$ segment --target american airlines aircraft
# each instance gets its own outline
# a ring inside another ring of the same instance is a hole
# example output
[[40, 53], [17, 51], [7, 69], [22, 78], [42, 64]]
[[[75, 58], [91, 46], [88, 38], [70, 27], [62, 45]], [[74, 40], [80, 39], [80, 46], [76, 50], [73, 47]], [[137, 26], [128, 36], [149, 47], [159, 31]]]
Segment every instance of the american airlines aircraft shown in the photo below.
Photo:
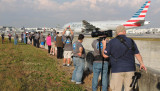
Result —
[[126, 29], [129, 29], [138, 27], [143, 26], [151, 23], [149, 22], [151, 21], [145, 21], [145, 17], [151, 2], [152, 1], [146, 1], [144, 5], [143, 3], [143, 6], [131, 17], [132, 18], [126, 21], [101, 21], [87, 22], [86, 20], [82, 20], [82, 22], [75, 22], [69, 23], [65, 25], [64, 24], [64, 28], [69, 27], [75, 32], [79, 32], [80, 33], [84, 32], [85, 33], [92, 32], [93, 30], [97, 30], [97, 29], [101, 31], [104, 31], [111, 30], [115, 31], [117, 26], [122, 25], [126, 27]]

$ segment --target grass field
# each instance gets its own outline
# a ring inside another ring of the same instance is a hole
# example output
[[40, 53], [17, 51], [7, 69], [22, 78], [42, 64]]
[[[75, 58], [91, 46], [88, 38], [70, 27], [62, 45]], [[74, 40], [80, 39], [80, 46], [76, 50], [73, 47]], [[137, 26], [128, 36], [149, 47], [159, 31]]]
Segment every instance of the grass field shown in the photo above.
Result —
[[57, 66], [57, 60], [47, 54], [47, 51], [40, 49], [34, 47], [30, 45], [26, 45], [22, 43], [17, 44], [19, 45], [14, 45], [13, 42], [9, 44], [7, 39], [5, 40], [5, 44], [1, 44], [1, 38], [0, 41], [0, 91], [34, 91], [32, 90], [37, 91], [81, 91], [85, 90], [81, 87], [82, 86], [76, 85], [70, 82], [70, 77], [62, 70]]

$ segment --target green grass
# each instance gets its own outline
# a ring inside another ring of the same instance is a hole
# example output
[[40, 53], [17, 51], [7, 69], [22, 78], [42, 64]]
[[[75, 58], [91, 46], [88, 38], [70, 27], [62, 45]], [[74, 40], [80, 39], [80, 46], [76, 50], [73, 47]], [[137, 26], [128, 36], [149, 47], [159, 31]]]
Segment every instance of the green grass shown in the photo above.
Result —
[[1, 44], [1, 38], [0, 40], [0, 91], [33, 91], [31, 90], [40, 91], [81, 91], [85, 90], [81, 87], [82, 86], [76, 85], [70, 82], [70, 77], [66, 75], [66, 74], [63, 70], [59, 69], [57, 64], [57, 60], [56, 60], [48, 55], [46, 51], [36, 48], [30, 45], [26, 45], [22, 43], [17, 44], [19, 45], [14, 45], [13, 42], [9, 44], [7, 39], [5, 39], [5, 44]]

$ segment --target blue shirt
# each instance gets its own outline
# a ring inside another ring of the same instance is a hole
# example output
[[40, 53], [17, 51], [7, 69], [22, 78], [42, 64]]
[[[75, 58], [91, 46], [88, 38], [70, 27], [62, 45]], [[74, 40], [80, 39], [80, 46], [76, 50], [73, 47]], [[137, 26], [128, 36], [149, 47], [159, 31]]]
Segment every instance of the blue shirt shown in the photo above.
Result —
[[[135, 60], [134, 55], [139, 53], [139, 51], [136, 44], [133, 42], [132, 41], [129, 37], [128, 39], [125, 35], [118, 35], [121, 37], [126, 41], [126, 45], [130, 48], [132, 48], [132, 45], [134, 45], [134, 49], [135, 49], [134, 51], [130, 49], [129, 49], [122, 43], [121, 43], [119, 39], [115, 38], [110, 41], [107, 45], [105, 54], [109, 56], [110, 58], [111, 63], [111, 67], [112, 73], [125, 72], [135, 71]], [[127, 50], [129, 51], [126, 51]]]

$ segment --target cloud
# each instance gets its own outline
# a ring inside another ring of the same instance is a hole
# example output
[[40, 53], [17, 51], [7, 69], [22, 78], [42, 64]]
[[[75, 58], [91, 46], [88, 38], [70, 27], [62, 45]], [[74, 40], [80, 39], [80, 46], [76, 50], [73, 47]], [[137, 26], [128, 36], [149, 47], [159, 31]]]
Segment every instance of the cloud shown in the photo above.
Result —
[[88, 1], [90, 4], [90, 8], [93, 9], [98, 9], [97, 5], [96, 7], [97, 0], [85, 0]]
[[154, 13], [155, 14], [156, 14], [160, 13], [160, 8], [159, 8], [155, 10]]
[[[30, 23], [36, 19], [36, 22], [43, 21], [44, 20], [46, 24], [48, 20], [49, 22], [48, 23], [55, 21], [61, 23], [73, 21], [78, 21], [83, 19], [90, 20], [103, 20], [121, 19], [126, 19], [126, 16], [130, 18], [131, 14], [135, 13], [147, 0], [61, 0], [57, 2], [57, 0], [0, 0], [0, 20], [2, 20], [7, 17], [6, 16], [6, 15], [10, 17], [10, 20], [16, 22], [15, 20], [18, 19], [19, 21], [23, 19], [26, 20], [28, 20], [29, 22]], [[160, 9], [156, 7], [158, 7], [159, 6], [160, 0], [152, 0], [151, 6], [149, 10], [150, 13], [152, 10], [152, 16], [160, 13]], [[32, 18], [30, 21], [27, 19], [29, 19]], [[149, 14], [146, 15], [149, 16]], [[12, 16], [13, 14], [14, 16], [14, 17]]]
[[[53, 10], [57, 9], [59, 5], [57, 5], [59, 4], [54, 1], [50, 0], [35, 0], [34, 2], [35, 6], [37, 6], [38, 9], [47, 10]], [[37, 7], [35, 7], [35, 8], [36, 8]]]
[[[156, 5], [151, 6], [154, 8], [153, 11], [154, 9], [153, 13], [154, 15], [160, 13], [160, 8], [158, 7], [157, 9]], [[156, 3], [157, 4], [159, 4], [160, 2], [160, 0], [157, 0]]]
[[1, 0], [1, 2], [9, 3], [13, 3], [17, 1], [18, 0]]
[[0, 7], [4, 7], [2, 8], [8, 10], [12, 9], [7, 7], [20, 7], [18, 8], [26, 6], [26, 8], [31, 7], [34, 9], [39, 10], [44, 10], [51, 11], [49, 10], [56, 11], [60, 11], [58, 10], [62, 11], [66, 10], [83, 9], [87, 8], [87, 10], [92, 10], [99, 11], [103, 9], [101, 8], [105, 8], [101, 6], [101, 4], [105, 4], [106, 6], [104, 7], [123, 7], [127, 6], [130, 7], [134, 7], [138, 4], [136, 3], [141, 3], [145, 1], [141, 0], [122, 0], [124, 1], [120, 0], [78, 0], [70, 1], [66, 1], [62, 3], [55, 2], [57, 1], [55, 0], [22, 0], [20, 1], [24, 3], [22, 3], [18, 5], [17, 5], [19, 1], [20, 0], [1, 0], [0, 3]]

